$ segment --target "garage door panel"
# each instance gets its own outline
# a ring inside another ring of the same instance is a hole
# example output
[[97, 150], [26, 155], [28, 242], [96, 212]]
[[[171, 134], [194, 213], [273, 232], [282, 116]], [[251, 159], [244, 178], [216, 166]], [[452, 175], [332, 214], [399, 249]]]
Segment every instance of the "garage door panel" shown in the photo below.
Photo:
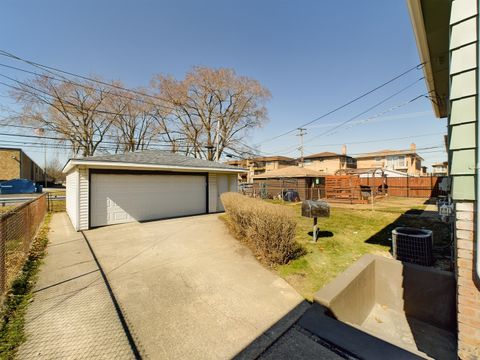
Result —
[[141, 221], [206, 213], [206, 185], [204, 176], [186, 175], [143, 175], [109, 174], [92, 174], [91, 185], [91, 227], [135, 221]]

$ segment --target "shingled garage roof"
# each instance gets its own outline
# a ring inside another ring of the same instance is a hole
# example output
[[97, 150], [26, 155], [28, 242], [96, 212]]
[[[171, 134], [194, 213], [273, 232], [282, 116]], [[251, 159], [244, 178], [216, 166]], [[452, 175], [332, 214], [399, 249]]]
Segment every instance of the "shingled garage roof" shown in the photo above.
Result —
[[266, 172], [266, 173], [255, 175], [252, 177], [255, 179], [280, 178], [292, 178], [315, 177], [319, 177], [325, 174], [318, 171], [303, 167], [294, 166], [286, 167]]
[[159, 169], [186, 170], [204, 170], [232, 172], [243, 172], [247, 171], [238, 167], [222, 163], [195, 158], [188, 156], [172, 153], [168, 151], [156, 150], [148, 150], [139, 152], [130, 152], [122, 154], [112, 154], [70, 159], [62, 171], [67, 172], [76, 165], [83, 165], [99, 167], [111, 167], [116, 168], [131, 167]]

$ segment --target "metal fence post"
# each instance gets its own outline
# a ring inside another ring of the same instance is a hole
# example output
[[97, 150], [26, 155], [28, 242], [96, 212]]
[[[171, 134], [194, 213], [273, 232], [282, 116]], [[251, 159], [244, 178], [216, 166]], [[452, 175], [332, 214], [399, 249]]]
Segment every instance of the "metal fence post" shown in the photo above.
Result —
[[408, 195], [410, 195], [409, 182], [409, 176], [407, 173], [407, 179], [406, 177], [407, 183], [407, 198], [411, 197]]
[[6, 238], [4, 222], [4, 218], [0, 216], [0, 298], [4, 293], [6, 289]]

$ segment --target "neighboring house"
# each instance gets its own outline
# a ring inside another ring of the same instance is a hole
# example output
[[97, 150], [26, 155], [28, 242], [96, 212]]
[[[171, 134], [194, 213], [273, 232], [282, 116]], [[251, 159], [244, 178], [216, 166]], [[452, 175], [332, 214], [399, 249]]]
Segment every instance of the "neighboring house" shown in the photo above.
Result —
[[480, 211], [478, 197], [480, 186], [480, 169], [477, 164], [480, 154], [478, 142], [480, 132], [478, 122], [480, 105], [478, 96], [479, 90], [478, 63], [479, 37], [478, 0], [468, 0], [440, 1], [435, 0], [408, 0], [411, 17], [427, 86], [436, 117], [448, 119], [448, 156], [449, 174], [452, 180], [451, 194], [455, 208], [455, 258], [457, 285], [457, 307], [458, 357], [462, 359], [480, 359], [480, 259], [479, 218]]
[[438, 162], [440, 163], [436, 163], [432, 164], [432, 170], [433, 168], [432, 175], [435, 176], [444, 176], [448, 175], [448, 162]]
[[163, 151], [144, 151], [142, 152], [96, 156], [69, 160], [63, 170], [66, 175], [66, 208], [75, 230], [83, 230], [100, 226], [136, 221], [143, 221], [166, 218], [212, 213], [223, 211], [220, 195], [225, 192], [237, 190], [237, 174], [246, 171], [240, 168], [206, 160], [198, 159]]
[[411, 144], [410, 150], [386, 150], [362, 154], [356, 157], [356, 164], [358, 169], [380, 168], [384, 169], [400, 171], [413, 176], [425, 175], [422, 169], [422, 162], [423, 158], [416, 153], [416, 144]]
[[322, 152], [317, 154], [309, 155], [304, 157], [304, 167], [319, 171], [326, 175], [331, 175], [335, 174], [338, 170], [347, 169], [356, 169], [356, 160], [352, 157], [345, 154], [339, 154], [331, 152]]
[[242, 180], [248, 183], [253, 183], [253, 176], [275, 170], [294, 165], [297, 163], [295, 159], [283, 156], [270, 156], [268, 157], [258, 157], [249, 159], [245, 159], [232, 161], [227, 162], [228, 165], [240, 167], [248, 170], [247, 174], [242, 174]]
[[275, 197], [280, 194], [283, 190], [291, 189], [297, 191], [301, 200], [323, 198], [325, 187], [325, 183], [323, 175], [321, 172], [305, 167], [291, 166], [255, 175], [253, 177], [253, 186], [256, 193], [260, 192], [263, 186], [270, 197]]
[[2, 181], [19, 178], [26, 179], [36, 182], [44, 181], [44, 170], [39, 166], [19, 148], [0, 148], [0, 181]]

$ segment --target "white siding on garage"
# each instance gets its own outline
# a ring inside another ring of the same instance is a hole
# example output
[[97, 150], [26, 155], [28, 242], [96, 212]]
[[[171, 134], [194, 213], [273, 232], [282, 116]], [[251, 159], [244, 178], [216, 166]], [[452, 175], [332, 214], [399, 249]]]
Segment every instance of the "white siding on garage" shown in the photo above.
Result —
[[78, 203], [79, 221], [78, 226], [79, 230], [85, 230], [89, 228], [89, 172], [88, 168], [78, 168], [79, 178], [79, 205]]
[[206, 213], [206, 180], [204, 175], [188, 175], [134, 174], [99, 174], [91, 173], [91, 227], [122, 223], [134, 221], [142, 221]]
[[223, 174], [221, 174], [217, 175], [217, 212], [224, 211], [223, 203], [221, 201], [221, 194], [226, 193], [224, 192], [229, 192], [229, 175]]
[[208, 178], [209, 188], [209, 213], [221, 212], [225, 210], [221, 201], [221, 194], [228, 192], [237, 192], [237, 175], [223, 174], [218, 174], [210, 173]]
[[71, 171], [66, 175], [66, 210], [69, 217], [75, 229], [77, 230], [79, 229], [78, 222], [78, 210], [79, 188], [79, 172], [75, 169]]
[[209, 173], [208, 176], [208, 186], [209, 196], [208, 200], [209, 204], [209, 213], [213, 213], [217, 211], [217, 176], [218, 175]]
[[229, 192], [238, 192], [238, 175], [229, 175]]

